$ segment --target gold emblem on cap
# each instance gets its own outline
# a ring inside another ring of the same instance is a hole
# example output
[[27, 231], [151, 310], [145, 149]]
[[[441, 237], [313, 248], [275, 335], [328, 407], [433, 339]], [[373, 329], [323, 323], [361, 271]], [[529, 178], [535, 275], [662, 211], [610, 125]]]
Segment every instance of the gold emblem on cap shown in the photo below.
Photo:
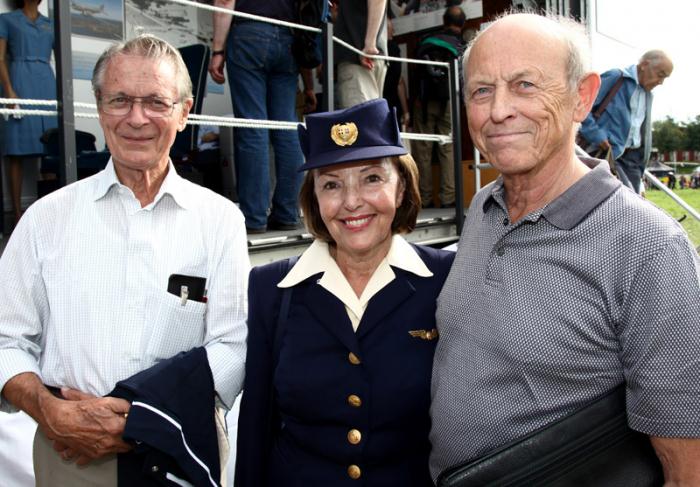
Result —
[[358, 134], [357, 126], [352, 122], [346, 122], [348, 123], [336, 124], [331, 127], [331, 138], [338, 146], [348, 146], [353, 144], [357, 140]]

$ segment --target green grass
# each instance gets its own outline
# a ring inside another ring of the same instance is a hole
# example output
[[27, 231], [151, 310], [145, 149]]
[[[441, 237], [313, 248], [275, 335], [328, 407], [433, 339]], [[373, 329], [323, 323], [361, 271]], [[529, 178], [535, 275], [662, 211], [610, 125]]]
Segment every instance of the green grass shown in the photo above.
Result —
[[[688, 234], [693, 244], [696, 248], [700, 248], [700, 222], [696, 220], [690, 215], [686, 211], [667, 195], [660, 190], [652, 189], [646, 190], [646, 198], [653, 203], [663, 209], [673, 217], [679, 219], [684, 215], [688, 215], [681, 223]], [[684, 200], [690, 206], [698, 212], [700, 212], [700, 189], [677, 189], [673, 192]]]

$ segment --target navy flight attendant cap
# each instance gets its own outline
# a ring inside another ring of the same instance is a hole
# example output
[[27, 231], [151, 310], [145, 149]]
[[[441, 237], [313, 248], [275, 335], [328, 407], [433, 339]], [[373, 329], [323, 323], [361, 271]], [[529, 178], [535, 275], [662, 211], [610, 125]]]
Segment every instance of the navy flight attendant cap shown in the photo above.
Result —
[[300, 124], [297, 128], [301, 147], [306, 160], [298, 171], [303, 171], [331, 165], [403, 155], [408, 154], [401, 141], [395, 109], [390, 110], [386, 100], [382, 98], [362, 103], [346, 109], [309, 115], [305, 118], [305, 127]]

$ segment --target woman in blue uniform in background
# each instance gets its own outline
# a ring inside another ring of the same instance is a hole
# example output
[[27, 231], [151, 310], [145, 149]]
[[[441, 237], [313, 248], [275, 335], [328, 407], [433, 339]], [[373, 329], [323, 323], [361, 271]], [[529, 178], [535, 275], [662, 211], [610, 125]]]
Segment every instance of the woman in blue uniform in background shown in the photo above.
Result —
[[432, 486], [428, 468], [430, 381], [434, 349], [438, 337], [434, 317], [437, 297], [453, 260], [453, 253], [409, 244], [399, 234], [413, 230], [420, 205], [416, 164], [401, 144], [396, 118], [383, 98], [340, 111], [309, 115], [299, 133], [307, 174], [301, 190], [301, 203], [308, 229], [316, 239], [297, 261], [281, 261], [252, 269], [249, 284], [249, 331], [245, 381], [239, 421], [235, 485], [241, 487], [321, 487], [349, 485], [419, 487]]
[[[0, 15], [0, 83], [3, 89], [3, 96], [7, 98], [39, 99], [56, 100], [56, 80], [50, 65], [50, 60], [54, 42], [54, 31], [52, 22], [37, 11], [41, 0], [20, 0], [15, 2], [17, 9], [11, 12]], [[3, 155], [8, 165], [7, 171], [15, 221], [19, 220], [21, 213], [21, 201], [22, 169], [23, 163], [29, 159], [34, 160], [44, 152], [40, 138], [44, 131], [57, 126], [56, 117], [25, 116], [21, 117], [12, 116], [5, 122], [4, 145]], [[39, 109], [51, 109], [51, 107], [32, 107]]]

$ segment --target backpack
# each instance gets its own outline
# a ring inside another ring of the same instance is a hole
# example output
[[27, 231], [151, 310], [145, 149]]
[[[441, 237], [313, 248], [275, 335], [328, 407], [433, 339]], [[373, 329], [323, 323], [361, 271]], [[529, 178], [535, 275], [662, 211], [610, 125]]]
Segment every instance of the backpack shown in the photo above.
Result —
[[[450, 96], [449, 69], [443, 66], [425, 65], [421, 65], [420, 76], [419, 97], [421, 101], [434, 100], [446, 103]], [[460, 56], [461, 52], [461, 47], [458, 40], [453, 36], [441, 33], [424, 37], [419, 43], [416, 55], [420, 59], [442, 62], [451, 62]]]
[[[321, 43], [321, 36], [320, 34], [299, 29], [293, 29], [294, 38], [292, 45], [292, 53], [299, 67], [309, 69], [315, 68], [322, 62]], [[312, 27], [320, 28], [324, 22], [328, 20], [329, 13], [328, 0], [296, 0], [295, 5], [298, 23]]]

